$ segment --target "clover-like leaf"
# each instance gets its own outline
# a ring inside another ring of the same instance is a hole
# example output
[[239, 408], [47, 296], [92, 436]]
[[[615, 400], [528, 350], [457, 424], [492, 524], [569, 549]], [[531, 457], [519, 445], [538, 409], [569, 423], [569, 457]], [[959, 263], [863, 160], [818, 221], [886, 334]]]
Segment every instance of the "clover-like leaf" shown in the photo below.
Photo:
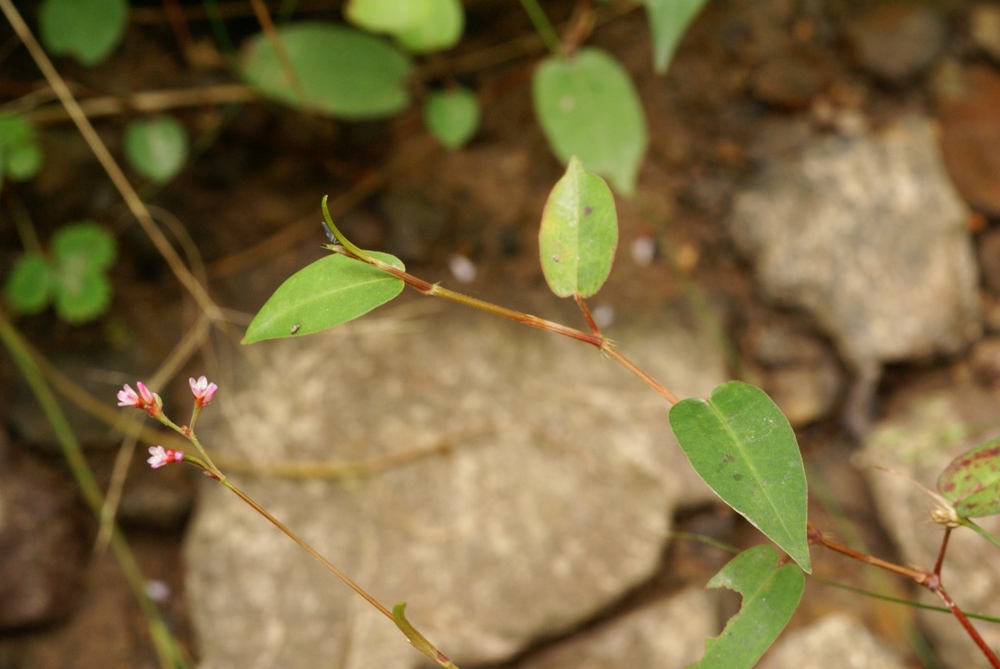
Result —
[[743, 599], [740, 611], [729, 620], [724, 630], [718, 637], [707, 640], [703, 658], [697, 663], [690, 665], [690, 669], [751, 669], [784, 628], [797, 607], [804, 589], [804, 573], [794, 564], [779, 565], [777, 551], [771, 546], [763, 545], [746, 550], [728, 563], [709, 581], [708, 588], [726, 587], [741, 594]]
[[31, 178], [37, 174], [41, 167], [42, 161], [42, 152], [36, 137], [35, 129], [32, 124], [26, 117], [19, 115], [5, 115], [0, 117], [0, 176], [5, 174], [13, 180], [18, 181], [24, 181]]
[[61, 267], [81, 266], [85, 272], [108, 269], [114, 262], [117, 252], [117, 245], [114, 237], [104, 226], [92, 221], [82, 221], [64, 226], [55, 233], [52, 239], [51, 248], [54, 259]]
[[544, 276], [551, 290], [557, 295], [563, 297], [574, 295], [589, 297], [598, 291], [609, 275], [616, 251], [618, 235], [617, 219], [613, 196], [606, 184], [601, 178], [586, 170], [577, 158], [572, 157], [566, 171], [551, 192], [544, 210], [539, 236], [540, 258]]
[[787, 420], [771, 399], [759, 388], [740, 382], [728, 382], [715, 388], [709, 400], [685, 399], [671, 408], [669, 419], [675, 436], [699, 476], [728, 504], [779, 546], [806, 572], [812, 571], [806, 532], [807, 512], [807, 486], [803, 463], [794, 433]]
[[938, 491], [947, 499], [954, 504], [956, 512], [963, 517], [972, 518], [992, 515], [1000, 513], [1000, 438], [995, 438], [980, 445], [954, 459], [940, 475], [937, 485]]
[[[247, 344], [268, 339], [305, 335], [334, 327], [364, 314], [396, 297], [403, 289], [403, 281], [364, 262], [336, 253], [321, 259], [300, 270], [287, 279], [267, 301], [251, 322], [242, 341]], [[402, 262], [388, 254], [368, 251], [368, 254], [399, 269], [404, 269]]]
[[39, 313], [47, 307], [52, 295], [53, 279], [51, 269], [45, 257], [36, 253], [27, 253], [16, 261], [5, 286], [7, 299], [11, 307], [18, 312], [26, 314], [32, 314]]
[[104, 314], [110, 303], [111, 285], [104, 271], [93, 270], [91, 271], [56, 272], [57, 279], [54, 294], [54, 308], [60, 318], [70, 324], [77, 324], [95, 319]]

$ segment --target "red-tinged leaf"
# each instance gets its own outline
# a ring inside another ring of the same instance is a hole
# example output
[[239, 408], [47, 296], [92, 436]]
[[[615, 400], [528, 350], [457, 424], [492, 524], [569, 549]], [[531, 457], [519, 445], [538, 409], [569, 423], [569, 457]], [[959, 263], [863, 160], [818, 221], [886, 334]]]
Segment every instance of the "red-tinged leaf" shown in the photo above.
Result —
[[938, 490], [944, 497], [954, 504], [956, 512], [963, 517], [972, 518], [993, 515], [1000, 512], [1000, 438], [995, 438], [980, 445], [954, 459], [940, 476], [937, 484]]

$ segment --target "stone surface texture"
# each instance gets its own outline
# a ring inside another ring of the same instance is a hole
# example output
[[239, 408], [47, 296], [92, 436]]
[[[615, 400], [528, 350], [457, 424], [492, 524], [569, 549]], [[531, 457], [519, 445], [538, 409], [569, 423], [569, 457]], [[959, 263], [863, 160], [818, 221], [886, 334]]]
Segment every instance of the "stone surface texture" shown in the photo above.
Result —
[[737, 195], [728, 227], [736, 244], [754, 263], [761, 290], [771, 299], [807, 310], [834, 341], [848, 364], [864, 377], [876, 376], [881, 363], [959, 351], [981, 331], [976, 266], [966, 222], [966, 209], [943, 170], [933, 124], [919, 117], [906, 117], [878, 134], [848, 138], [834, 137], [820, 139], [804, 149], [799, 157], [774, 163], [764, 170], [757, 182]]
[[[261, 348], [260, 363], [233, 386], [223, 383], [217, 399], [228, 419], [198, 430], [207, 445], [264, 462], [356, 460], [447, 443], [449, 454], [426, 457], [374, 476], [332, 480], [241, 477], [239, 482], [250, 494], [389, 607], [405, 600], [410, 620], [459, 665], [504, 660], [534, 639], [571, 629], [652, 575], [659, 562], [675, 507], [714, 498], [686, 463], [668, 428], [668, 405], [636, 378], [589, 347], [482, 315], [409, 321], [374, 318], [308, 339], [270, 343]], [[418, 667], [422, 661], [391, 624], [220, 485], [207, 488], [192, 528], [186, 550], [191, 607], [202, 639], [203, 667], [214, 669], [256, 666]], [[673, 318], [612, 333], [625, 353], [678, 394], [705, 396], [725, 378], [720, 353]]]
[[903, 669], [907, 666], [896, 653], [877, 638], [861, 623], [845, 614], [832, 614], [803, 628], [785, 633], [756, 666], [760, 669], [829, 669], [834, 666], [840, 669]]

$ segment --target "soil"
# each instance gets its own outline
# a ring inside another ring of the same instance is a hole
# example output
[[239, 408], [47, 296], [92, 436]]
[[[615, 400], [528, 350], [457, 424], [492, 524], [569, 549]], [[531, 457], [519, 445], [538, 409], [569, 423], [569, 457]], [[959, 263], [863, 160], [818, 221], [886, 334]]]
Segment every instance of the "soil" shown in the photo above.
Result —
[[[545, 50], [524, 15], [509, 3], [482, 0], [468, 4], [467, 35], [455, 50], [424, 60], [415, 93], [455, 81], [475, 88], [485, 111], [481, 128], [468, 148], [450, 153], [428, 136], [416, 109], [384, 122], [342, 123], [263, 102], [224, 107], [185, 107], [170, 111], [185, 124], [197, 147], [187, 168], [167, 186], [140, 189], [165, 231], [232, 322], [199, 340], [201, 355], [172, 370], [175, 386], [220, 364], [211, 340], [237, 336], [279, 281], [324, 252], [318, 202], [327, 193], [344, 232], [361, 246], [392, 251], [419, 277], [455, 284], [448, 263], [457, 254], [472, 260], [478, 275], [464, 290], [516, 306], [523, 295], [546, 291], [537, 260], [537, 226], [546, 195], [564, 169], [549, 152], [530, 105], [530, 72]], [[867, 1], [730, 0], [711, 3], [685, 38], [667, 75], [653, 73], [645, 14], [627, 3], [602, 4], [589, 43], [612, 52], [635, 78], [650, 126], [651, 143], [634, 200], [619, 199], [622, 257], [639, 238], [656, 240], [655, 281], [643, 264], [620, 260], [595, 305], [613, 305], [618, 314], [640, 313], [697, 294], [713, 307], [735, 349], [754, 325], [777, 320], [813, 335], [808, 318], [759, 301], [749, 268], [732, 249], [721, 225], [735, 190], [765, 160], [792, 151], [806, 140], [854, 122], [876, 127], [911, 110], [933, 115], [931, 67], [889, 82], [864, 68], [848, 36]], [[0, 268], [7, 269], [22, 250], [25, 226], [44, 241], [64, 222], [92, 218], [113, 228], [120, 246], [110, 313], [92, 324], [70, 327], [49, 314], [18, 319], [17, 327], [49, 359], [113, 350], [118, 362], [93, 362], [104, 373], [101, 401], [112, 402], [113, 388], [135, 380], [108, 369], [141, 369], [150, 374], [195, 325], [200, 312], [124, 206], [71, 124], [56, 111], [42, 126], [47, 166], [32, 183], [5, 185], [0, 233]], [[0, 635], [0, 668], [157, 666], [142, 617], [104, 543], [89, 543], [84, 576], [71, 606], [43, 622]], [[231, 80], [198, 3], [137, 3], [125, 42], [108, 62], [89, 69], [63, 59], [56, 64], [81, 98], [190, 87], [209, 88]], [[840, 508], [816, 502], [810, 516], [821, 527], [854, 527], [874, 554], [894, 558], [859, 476], [847, 463], [854, 445], [836, 409], [798, 433], [807, 460]], [[156, 529], [143, 514], [125, 530], [145, 574], [164, 585], [167, 623], [194, 657], [198, 652], [184, 607], [180, 554], [183, 526]], [[909, 611], [817, 584], [792, 623], [799, 626], [837, 607], [854, 611], [918, 667], [908, 639], [913, 626]], [[678, 541], [664, 555], [662, 574], [637, 599], [709, 578], [714, 571], [697, 547]], [[2, 25], [2, 96], [12, 100], [44, 84], [7, 24]], [[951, 37], [934, 61], [977, 59], [964, 36], [972, 4], [957, 1], [933, 3]], [[681, 517], [678, 530], [724, 536], [734, 545], [754, 543], [749, 529], [713, 507]], [[8, 419], [11, 448], [58, 472], [66, 472], [57, 455]], [[841, 558], [816, 550], [816, 573], [862, 587], [872, 587], [868, 577]], [[948, 382], [943, 364], [892, 369], [881, 392], [920, 376]], [[131, 113], [94, 118], [102, 139], [120, 158], [122, 130]], [[115, 445], [96, 437], [84, 445], [102, 480], [110, 480]], [[338, 3], [301, 2], [299, 16], [339, 19]], [[257, 29], [246, 8], [243, 15], [226, 20], [235, 41]], [[568, 20], [577, 4], [560, 0], [545, 5], [555, 23]], [[905, 597], [907, 586], [888, 580], [878, 586]], [[188, 20], [171, 24], [163, 7], [180, 9]], [[12, 405], [18, 392], [10, 382], [0, 401]], [[6, 380], [17, 376], [9, 358], [0, 358]], [[97, 535], [93, 523], [86, 522], [88, 543]], [[781, 59], [794, 64], [786, 69], [770, 66]], [[922, 3], [901, 3], [903, 13]]]

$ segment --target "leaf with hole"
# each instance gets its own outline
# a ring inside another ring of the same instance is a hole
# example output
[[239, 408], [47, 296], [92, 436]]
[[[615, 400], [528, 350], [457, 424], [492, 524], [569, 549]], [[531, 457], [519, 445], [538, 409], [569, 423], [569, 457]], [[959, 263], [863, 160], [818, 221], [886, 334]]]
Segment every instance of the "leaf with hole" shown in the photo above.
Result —
[[[248, 344], [268, 339], [305, 335], [334, 327], [358, 317], [396, 297], [403, 289], [403, 281], [364, 262], [339, 254], [335, 254], [323, 258], [298, 271], [286, 280], [267, 301], [251, 322], [241, 343]], [[399, 269], [404, 269], [402, 262], [389, 254], [367, 251], [368, 254]]]
[[165, 183], [175, 176], [183, 167], [188, 157], [188, 138], [184, 127], [175, 117], [163, 116], [156, 118], [133, 120], [125, 129], [124, 144], [126, 155], [131, 165], [141, 174], [156, 183]]
[[562, 179], [556, 183], [545, 205], [539, 236], [540, 258], [544, 276], [551, 290], [560, 297], [575, 295], [590, 297], [600, 289], [610, 273], [617, 245], [618, 234], [617, 219], [613, 196], [606, 184], [601, 178], [586, 170], [577, 158], [572, 157]]
[[700, 662], [690, 665], [690, 669], [750, 669], [779, 635], [798, 606], [804, 587], [804, 573], [794, 564], [779, 565], [777, 551], [771, 546], [763, 545], [746, 550], [728, 563], [707, 584], [709, 588], [727, 588], [742, 594], [741, 610], [728, 621], [726, 627], [718, 637], [707, 640], [704, 654]]
[[1000, 438], [995, 438], [984, 443], [954, 459], [940, 475], [937, 485], [938, 491], [955, 506], [956, 512], [963, 517], [972, 518], [994, 515], [1000, 512]]
[[610, 55], [596, 48], [582, 48], [571, 58], [551, 56], [538, 66], [533, 79], [533, 101], [537, 117], [555, 155], [566, 164], [574, 154], [591, 170], [609, 179], [616, 190], [627, 195], [634, 193], [638, 170], [646, 150], [648, 139], [646, 123], [637, 92], [628, 74]]
[[441, 144], [450, 149], [456, 149], [466, 144], [476, 132], [480, 121], [480, 109], [476, 96], [472, 91], [462, 88], [430, 93], [424, 106], [424, 117], [426, 125]]
[[759, 388], [740, 382], [728, 382], [715, 388], [709, 400], [686, 399], [673, 406], [669, 415], [670, 424], [679, 443], [699, 476], [728, 504], [779, 546], [806, 572], [811, 572], [808, 540], [806, 533], [807, 511], [807, 486], [802, 458], [791, 426], [773, 401]]
[[666, 72], [678, 44], [688, 26], [707, 2], [707, 0], [642, 0], [647, 12], [652, 36], [655, 71], [660, 74]]
[[128, 11], [128, 0], [45, 0], [38, 9], [39, 32], [40, 40], [48, 51], [54, 55], [71, 55], [84, 65], [93, 66], [105, 59], [115, 48], [122, 39], [127, 25]]
[[[391, 116], [405, 109], [410, 103], [405, 83], [412, 67], [409, 58], [384, 40], [341, 25], [315, 21], [297, 23], [278, 29], [277, 33], [304, 93], [308, 107], [333, 116], [348, 119], [373, 119]], [[301, 106], [302, 100], [266, 36], [260, 33], [248, 41], [242, 53], [243, 75], [249, 84], [263, 94], [295, 107]]]

